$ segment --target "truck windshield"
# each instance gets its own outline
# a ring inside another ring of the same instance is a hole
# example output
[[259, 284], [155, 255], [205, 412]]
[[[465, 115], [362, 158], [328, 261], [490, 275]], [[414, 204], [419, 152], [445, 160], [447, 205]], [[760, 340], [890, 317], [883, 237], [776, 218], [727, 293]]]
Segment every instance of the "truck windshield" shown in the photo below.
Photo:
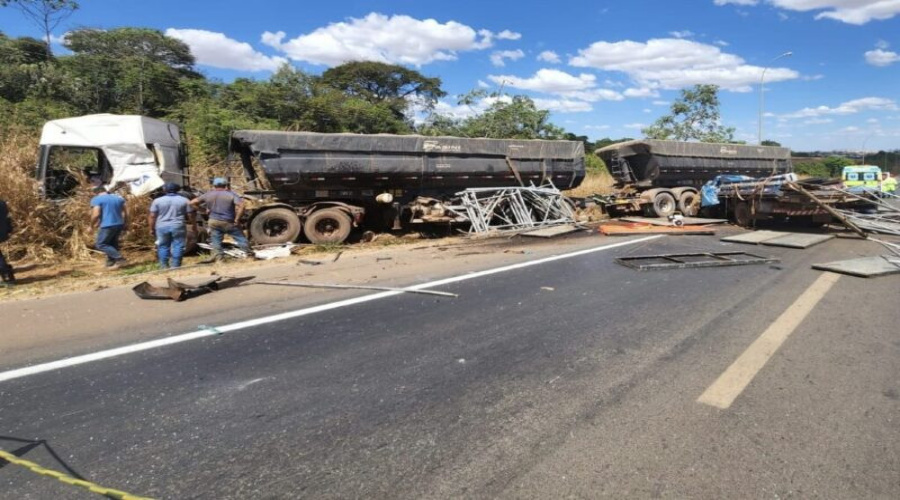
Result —
[[45, 192], [48, 198], [55, 199], [67, 198], [74, 194], [79, 185], [85, 185], [89, 179], [96, 177], [106, 182], [111, 178], [112, 172], [101, 150], [93, 148], [78, 148], [55, 146], [50, 148], [46, 161], [43, 180]]

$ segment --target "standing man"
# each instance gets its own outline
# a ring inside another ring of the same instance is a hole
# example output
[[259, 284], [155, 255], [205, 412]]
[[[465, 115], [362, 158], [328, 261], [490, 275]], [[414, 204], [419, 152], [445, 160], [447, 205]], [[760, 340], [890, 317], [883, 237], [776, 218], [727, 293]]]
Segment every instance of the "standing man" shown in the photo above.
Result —
[[[0, 244], [8, 240], [13, 228], [12, 220], [11, 220], [6, 202], [0, 199]], [[12, 267], [7, 262], [1, 250], [0, 252], [0, 286], [8, 287], [15, 284], [15, 280]]]
[[93, 197], [90, 204], [92, 208], [91, 220], [92, 226], [98, 229], [95, 247], [107, 255], [106, 268], [117, 269], [128, 263], [119, 252], [119, 237], [125, 232], [128, 222], [125, 198], [109, 191], [98, 179], [94, 182], [94, 192], [98, 194]]
[[251, 256], [252, 251], [241, 227], [241, 219], [244, 209], [242, 198], [228, 189], [228, 183], [226, 179], [218, 177], [213, 180], [213, 189], [194, 199], [190, 203], [195, 209], [199, 209], [201, 204], [205, 204], [209, 211], [208, 227], [210, 232], [210, 242], [216, 254], [214, 258], [217, 262], [222, 260], [226, 257], [222, 246], [224, 234], [228, 234], [232, 237], [239, 248]]
[[167, 182], [163, 187], [165, 195], [154, 200], [151, 205], [148, 219], [150, 231], [156, 239], [159, 265], [163, 269], [180, 267], [185, 249], [187, 237], [187, 224], [190, 223], [194, 232], [197, 231], [193, 208], [187, 199], [179, 194], [180, 186], [172, 182]]
[[892, 177], [891, 172], [882, 172], [882, 191], [886, 193], [893, 194], [896, 192], [898, 183], [896, 178]]

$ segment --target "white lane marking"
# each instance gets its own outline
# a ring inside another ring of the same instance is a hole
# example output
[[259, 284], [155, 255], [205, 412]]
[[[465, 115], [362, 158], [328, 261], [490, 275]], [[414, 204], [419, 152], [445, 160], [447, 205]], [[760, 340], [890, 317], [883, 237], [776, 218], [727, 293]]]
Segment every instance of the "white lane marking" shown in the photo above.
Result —
[[[0, 373], [0, 382], [114, 357], [230, 332], [354, 305], [399, 295], [404, 292], [381, 292], [259, 318], [172, 336], [164, 338], [97, 352], [7, 371]], [[661, 234], [573, 252], [471, 273], [410, 286], [405, 288], [417, 290], [426, 289], [519, 269], [584, 255], [661, 238]]]
[[802, 322], [839, 279], [841, 275], [834, 273], [824, 273], [791, 304], [732, 364], [696, 401], [722, 409], [727, 409], [753, 379], [789, 336]]

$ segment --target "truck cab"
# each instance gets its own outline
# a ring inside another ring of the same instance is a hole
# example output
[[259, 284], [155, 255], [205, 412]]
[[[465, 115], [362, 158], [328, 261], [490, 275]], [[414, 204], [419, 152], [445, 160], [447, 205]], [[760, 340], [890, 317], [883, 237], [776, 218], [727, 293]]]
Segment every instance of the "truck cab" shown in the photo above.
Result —
[[180, 130], [176, 125], [151, 118], [134, 115], [97, 114], [49, 121], [43, 127], [40, 143], [39, 161], [35, 173], [43, 195], [49, 199], [62, 200], [71, 197], [80, 185], [92, 178], [99, 178], [108, 186], [126, 184], [133, 195], [146, 195], [170, 181], [183, 185], [188, 185], [188, 169]]

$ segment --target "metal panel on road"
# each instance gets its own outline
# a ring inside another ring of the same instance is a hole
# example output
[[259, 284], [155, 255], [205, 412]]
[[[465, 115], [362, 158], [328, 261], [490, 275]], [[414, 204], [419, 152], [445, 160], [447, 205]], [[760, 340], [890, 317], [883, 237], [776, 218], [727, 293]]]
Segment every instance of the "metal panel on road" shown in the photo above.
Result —
[[721, 238], [721, 241], [735, 243], [759, 244], [760, 243], [767, 240], [777, 238], [790, 233], [762, 230], [760, 231], [755, 231], [738, 235]]
[[900, 259], [883, 256], [877, 256], [875, 257], [870, 257], [846, 260], [812, 265], [813, 269], [828, 271], [860, 277], [874, 277], [900, 273]]
[[777, 246], [791, 248], [804, 249], [824, 242], [833, 238], [835, 235], [827, 234], [816, 234], [794, 233], [789, 233], [785, 235], [775, 238], [762, 241], [761, 244], [771, 246]]

